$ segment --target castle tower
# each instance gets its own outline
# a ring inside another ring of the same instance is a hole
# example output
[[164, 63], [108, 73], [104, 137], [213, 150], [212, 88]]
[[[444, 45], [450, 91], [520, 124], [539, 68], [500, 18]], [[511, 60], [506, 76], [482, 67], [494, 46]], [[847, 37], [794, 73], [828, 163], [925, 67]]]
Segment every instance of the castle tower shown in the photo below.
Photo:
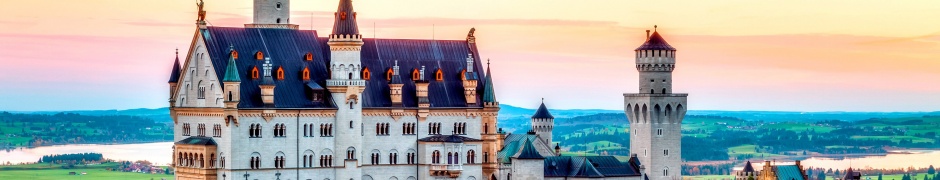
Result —
[[483, 176], [490, 177], [486, 179], [494, 179], [498, 175], [499, 167], [497, 163], [497, 153], [503, 146], [503, 141], [505, 138], [505, 134], [499, 134], [497, 127], [499, 107], [499, 103], [496, 99], [495, 90], [493, 86], [492, 72], [490, 69], [489, 59], [487, 63], [487, 68], [484, 80], [483, 95], [482, 99], [484, 107], [482, 115], [483, 126], [482, 137], [484, 141], [483, 148], [484, 167], [483, 168]]
[[290, 24], [290, 0], [254, 0], [253, 7], [253, 24], [245, 24], [246, 28], [274, 28], [297, 29], [300, 27], [295, 24]]
[[176, 103], [176, 92], [181, 72], [181, 67], [179, 62], [179, 58], [178, 49], [176, 51], [176, 57], [171, 72], [170, 79], [168, 80], [169, 88], [169, 98], [168, 100], [171, 113], [171, 117], [176, 123], [176, 117], [174, 112], [173, 114]]
[[231, 123], [237, 124], [238, 110], [238, 104], [240, 101], [240, 81], [241, 83], [240, 75], [237, 68], [236, 59], [237, 54], [234, 50], [234, 47], [230, 47], [229, 56], [230, 56], [223, 80], [223, 91], [224, 104], [225, 125], [227, 126], [234, 125]]
[[360, 100], [365, 87], [365, 81], [361, 79], [361, 48], [363, 44], [362, 37], [358, 30], [355, 13], [351, 0], [340, 0], [335, 17], [333, 30], [329, 37], [328, 45], [330, 46], [330, 71], [331, 77], [327, 81], [327, 86], [337, 107], [336, 118], [336, 133], [334, 157], [340, 157], [345, 160], [341, 164], [348, 168], [336, 171], [336, 179], [361, 179], [362, 173], [358, 159], [361, 159], [362, 152], [366, 150], [362, 148], [362, 105]]
[[681, 179], [681, 124], [686, 112], [687, 94], [672, 94], [672, 72], [675, 66], [675, 55], [676, 49], [669, 45], [656, 30], [651, 36], [647, 29], [647, 39], [645, 43], [635, 50], [635, 55], [636, 68], [639, 72], [639, 93], [625, 93], [625, 111], [630, 122], [630, 146], [632, 154], [636, 154], [641, 163], [645, 166], [644, 172], [649, 178], [654, 180]]
[[551, 114], [547, 108], [544, 103], [544, 97], [542, 103], [536, 112], [531, 118], [532, 131], [533, 131], [543, 140], [545, 144], [552, 144], [552, 133], [554, 122], [554, 118]]

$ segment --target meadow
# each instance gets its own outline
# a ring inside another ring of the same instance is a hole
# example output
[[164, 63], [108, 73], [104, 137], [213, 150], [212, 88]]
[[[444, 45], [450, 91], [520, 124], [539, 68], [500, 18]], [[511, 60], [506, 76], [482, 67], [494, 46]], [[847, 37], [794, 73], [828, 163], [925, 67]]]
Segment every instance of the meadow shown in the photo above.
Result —
[[[41, 164], [15, 165], [7, 166], [0, 166], [0, 179], [18, 179], [41, 180], [62, 180], [73, 179], [104, 180], [151, 180], [149, 179], [159, 180], [164, 179], [169, 180], [173, 179], [173, 175], [161, 174], [150, 174], [130, 172], [111, 171], [106, 168], [118, 167], [118, 163], [106, 163], [95, 165], [79, 165], [74, 168], [68, 169], [62, 169], [60, 165], [51, 165], [43, 163]], [[77, 175], [69, 175], [72, 171]]]

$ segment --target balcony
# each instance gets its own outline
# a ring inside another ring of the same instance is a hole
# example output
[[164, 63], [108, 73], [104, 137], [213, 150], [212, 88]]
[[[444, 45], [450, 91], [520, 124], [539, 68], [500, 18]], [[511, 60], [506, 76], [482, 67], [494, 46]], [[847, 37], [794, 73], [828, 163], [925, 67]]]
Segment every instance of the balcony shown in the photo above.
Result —
[[430, 172], [431, 176], [449, 176], [450, 178], [454, 178], [459, 177], [462, 170], [462, 165], [456, 164], [436, 164], [434, 165], [430, 165]]
[[327, 86], [365, 86], [365, 81], [363, 80], [326, 80]]

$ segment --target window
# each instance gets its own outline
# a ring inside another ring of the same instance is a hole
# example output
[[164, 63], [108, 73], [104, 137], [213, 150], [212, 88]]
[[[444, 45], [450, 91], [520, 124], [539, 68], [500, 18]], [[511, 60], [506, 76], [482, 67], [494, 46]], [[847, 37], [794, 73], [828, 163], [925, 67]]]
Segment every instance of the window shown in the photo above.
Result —
[[264, 58], [264, 56], [262, 52], [261, 51], [258, 51], [258, 53], [257, 51], [255, 55], [256, 59], [257, 60], [263, 60]]
[[657, 136], [662, 136], [663, 134], [663, 129], [657, 129]]
[[238, 52], [234, 50], [233, 49], [230, 53], [232, 54], [230, 54], [233, 59], [238, 59]]
[[320, 124], [320, 135], [321, 137], [325, 136], [328, 137], [333, 136], [333, 127], [331, 123], [326, 123], [324, 124]]
[[435, 79], [438, 81], [443, 81], [443, 73], [441, 69], [438, 69], [435, 74]]
[[223, 168], [225, 167], [225, 157], [221, 157], [219, 163], [220, 167]]
[[279, 11], [281, 9], [281, 5], [283, 5], [279, 2], [276, 3], [276, 7]]
[[357, 159], [355, 157], [355, 148], [351, 147], [350, 146], [347, 150], [347, 153], [346, 160], [353, 160]]
[[321, 155], [320, 158], [320, 167], [332, 167], [333, 163], [333, 159], [332, 155]]
[[402, 134], [407, 135], [414, 135], [416, 134], [415, 127], [416, 129], [416, 124], [414, 123], [403, 123], [403, 129]]
[[391, 81], [392, 77], [394, 74], [393, 70], [392, 69], [388, 69], [386, 73], [386, 77], [387, 81]]
[[273, 130], [274, 134], [273, 133], [274, 137], [286, 137], [286, 125], [282, 124], [276, 124]]
[[370, 161], [372, 165], [376, 165], [380, 163], [379, 160], [379, 155], [380, 157], [379, 153], [372, 153], [371, 156]]
[[184, 123], [182, 127], [183, 131], [182, 129], [182, 135], [185, 136], [190, 136], [190, 127], [189, 123]]
[[259, 77], [259, 71], [257, 67], [253, 67], [253, 68], [250, 73], [253, 80], [254, 79], [258, 79]]
[[469, 164], [474, 164], [475, 162], [475, 151], [471, 150], [469, 152], [468, 150], [466, 161]]
[[313, 59], [313, 54], [309, 52], [305, 54], [305, 60], [308, 61], [312, 61]]
[[420, 74], [418, 70], [419, 69], [414, 69], [412, 73], [412, 80], [415, 81], [420, 80]]
[[285, 159], [283, 153], [279, 152], [278, 151], [278, 155], [275, 158], [274, 162], [275, 168], [280, 169], [284, 168], [285, 164]]
[[305, 81], [309, 81], [310, 79], [310, 73], [309, 68], [305, 67], [302, 72], [302, 79]]
[[197, 135], [200, 136], [205, 136], [205, 124], [198, 124], [197, 127]]
[[460, 72], [460, 76], [461, 80], [467, 80], [466, 73], [467, 70], [465, 70], [467, 69], [463, 70]]
[[432, 157], [432, 164], [439, 164], [440, 162], [440, 156], [441, 156], [439, 151], [435, 150], [434, 152], [433, 150]]
[[278, 67], [277, 72], [277, 79], [279, 80], [283, 80], [284, 78], [284, 71], [282, 67]]
[[353, 121], [349, 121], [349, 127], [350, 129], [354, 128], [354, 122]]
[[398, 153], [396, 152], [391, 152], [393, 153], [389, 153], [389, 164], [398, 164]]
[[429, 127], [428, 129], [429, 133], [427, 134], [434, 134], [439, 135], [441, 130], [440, 130], [441, 128], [440, 123], [429, 123]]
[[212, 137], [222, 137], [222, 125], [216, 124], [212, 126]]
[[364, 68], [363, 72], [362, 70], [362, 75], [361, 79], [368, 80], [372, 79], [371, 78], [371, 73], [369, 69], [368, 68]]
[[261, 138], [261, 125], [259, 124], [251, 124], [249, 128], [249, 137], [252, 138]]
[[669, 154], [669, 150], [668, 149], [664, 149], [664, 156], [668, 156]]
[[488, 152], [484, 152], [483, 157], [483, 161], [484, 163], [488, 163], [489, 161], [488, 156], [489, 158], [489, 156]]
[[668, 168], [664, 168], [663, 171], [663, 176], [668, 176]]
[[260, 169], [260, 162], [261, 162], [260, 158], [260, 154], [256, 153], [254, 153], [250, 158], [250, 169]]
[[453, 161], [453, 157], [454, 159], [453, 153], [449, 152], [448, 153], [447, 163], [449, 164], [453, 164], [454, 163]]
[[410, 153], [407, 153], [408, 163], [409, 164], [416, 164], [416, 153], [412, 152], [408, 152]]
[[385, 136], [389, 135], [389, 123], [377, 123], [376, 126], [376, 134], [379, 135], [385, 135]]
[[[459, 134], [464, 135], [466, 134], [466, 123], [462, 122], [458, 123], [454, 123], [454, 128], [455, 134]], [[439, 132], [438, 133], [439, 135]]]

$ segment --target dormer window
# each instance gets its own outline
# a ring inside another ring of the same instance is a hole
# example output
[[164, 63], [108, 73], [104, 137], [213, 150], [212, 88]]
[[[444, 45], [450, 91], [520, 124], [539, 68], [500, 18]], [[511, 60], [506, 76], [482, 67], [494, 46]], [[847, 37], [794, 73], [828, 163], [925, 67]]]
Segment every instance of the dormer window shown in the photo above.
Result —
[[305, 59], [307, 61], [312, 61], [313, 59], [313, 54], [309, 52], [307, 54], [306, 52]]
[[435, 79], [438, 81], [443, 81], [443, 73], [441, 69], [438, 69], [435, 74]]
[[255, 67], [257, 66], [253, 67], [253, 69], [252, 69], [250, 74], [251, 74], [252, 79], [258, 79], [259, 77], [259, 71], [257, 67]]
[[279, 67], [277, 70], [277, 79], [279, 80], [283, 80], [284, 78], [284, 71], [282, 67]]
[[231, 57], [234, 59], [238, 59], [238, 52], [234, 50], [233, 49], [230, 53]]
[[264, 58], [264, 56], [262, 52], [261, 51], [257, 51], [259, 52], [256, 52], [255, 57], [256, 55], [256, 60], [263, 60]]
[[461, 81], [462, 80], [467, 80], [466, 73], [467, 71], [466, 70], [462, 70], [460, 74]]
[[310, 79], [309, 69], [306, 66], [302, 72], [302, 79], [305, 81], [309, 81]]
[[419, 80], [420, 80], [420, 73], [418, 69], [414, 69], [412, 73], [412, 80], [416, 81]]
[[392, 77], [394, 74], [393, 70], [392, 69], [388, 69], [386, 73], [386, 79], [389, 81], [391, 81]]
[[366, 80], [370, 80], [371, 74], [370, 70], [368, 68], [364, 68], [364, 70], [362, 72], [362, 78], [360, 79]]

